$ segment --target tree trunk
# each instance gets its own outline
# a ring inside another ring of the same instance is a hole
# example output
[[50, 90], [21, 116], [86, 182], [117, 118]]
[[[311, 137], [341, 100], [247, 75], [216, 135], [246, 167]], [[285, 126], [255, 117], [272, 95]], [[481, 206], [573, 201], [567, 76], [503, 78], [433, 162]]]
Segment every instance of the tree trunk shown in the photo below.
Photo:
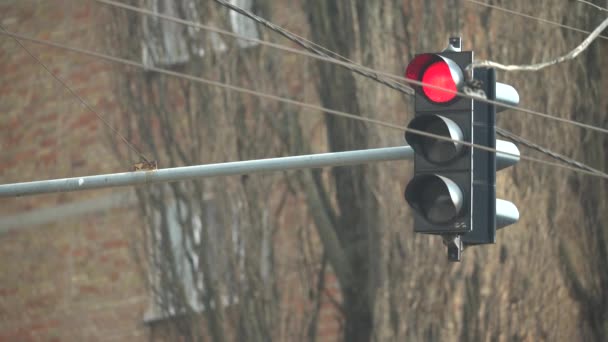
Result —
[[[337, 220], [334, 228], [352, 270], [350, 279], [340, 279], [344, 314], [344, 341], [369, 341], [372, 335], [374, 322], [374, 305], [376, 285], [372, 270], [378, 267], [379, 256], [369, 252], [378, 249], [376, 236], [378, 217], [378, 204], [370, 187], [373, 176], [368, 166], [334, 167], [331, 173], [335, 186]], [[352, 58], [357, 51], [357, 40], [362, 38], [355, 33], [358, 29], [365, 31], [359, 25], [360, 16], [365, 16], [364, 2], [345, 2], [325, 1], [304, 4], [307, 12], [313, 41], [347, 58]], [[337, 66], [319, 61], [315, 65], [318, 76], [317, 87], [322, 106], [351, 113], [360, 113], [356, 80], [351, 72]], [[363, 123], [327, 115], [326, 120], [328, 144], [331, 151], [340, 151], [369, 148], [370, 131]]]

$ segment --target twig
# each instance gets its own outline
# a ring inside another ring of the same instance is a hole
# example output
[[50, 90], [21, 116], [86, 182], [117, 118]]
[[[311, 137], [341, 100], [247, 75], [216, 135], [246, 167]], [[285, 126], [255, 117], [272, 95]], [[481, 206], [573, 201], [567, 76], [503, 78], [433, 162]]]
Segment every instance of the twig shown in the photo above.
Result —
[[581, 0], [576, 0], [579, 2], [596, 8], [602, 11], [607, 11], [608, 13], [608, 9], [597, 5], [589, 1]]
[[506, 71], [537, 71], [544, 68], [574, 59], [590, 45], [608, 25], [608, 18], [606, 18], [583, 42], [567, 54], [550, 61], [540, 63], [525, 65], [507, 65], [488, 60], [484, 60], [476, 61], [467, 67], [467, 71], [480, 67], [490, 67]]

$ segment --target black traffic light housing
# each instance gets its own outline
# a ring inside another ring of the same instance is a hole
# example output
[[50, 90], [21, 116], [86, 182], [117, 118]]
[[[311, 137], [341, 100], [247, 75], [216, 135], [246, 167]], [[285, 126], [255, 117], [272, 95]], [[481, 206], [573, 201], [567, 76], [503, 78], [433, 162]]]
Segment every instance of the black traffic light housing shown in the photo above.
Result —
[[[463, 246], [496, 243], [496, 229], [517, 222], [520, 213], [512, 203], [496, 199], [496, 168], [504, 168], [515, 164], [519, 159], [519, 150], [512, 143], [496, 140], [495, 122], [497, 109], [494, 104], [456, 95], [455, 92], [465, 92], [467, 67], [473, 62], [473, 52], [460, 52], [461, 38], [450, 38], [450, 46], [443, 52], [417, 55], [406, 69], [406, 78], [423, 83], [415, 86], [415, 118], [409, 123], [405, 138], [414, 151], [414, 176], [407, 186], [403, 195], [414, 211], [414, 231], [421, 233], [441, 235], [447, 247], [449, 260], [460, 261]], [[484, 94], [486, 99], [517, 106], [519, 100], [517, 92], [512, 86], [496, 82], [495, 69], [475, 68], [473, 74], [474, 83]], [[456, 141], [487, 147], [493, 151], [470, 147]], [[427, 134], [452, 139], [447, 141], [434, 138]]]
[[[450, 141], [440, 140], [408, 131], [405, 135], [406, 140], [414, 150], [414, 177], [407, 186], [404, 194], [407, 201], [414, 210], [415, 232], [431, 234], [462, 234], [472, 231], [472, 224], [473, 156], [470, 147]], [[473, 100], [424, 86], [417, 86], [415, 94], [415, 118], [409, 123], [408, 128], [471, 143], [473, 138]], [[417, 55], [407, 69], [405, 74], [408, 78], [427, 83], [429, 79], [439, 86], [458, 92], [463, 86], [466, 67], [473, 62], [473, 52], [446, 51], [438, 53]]]

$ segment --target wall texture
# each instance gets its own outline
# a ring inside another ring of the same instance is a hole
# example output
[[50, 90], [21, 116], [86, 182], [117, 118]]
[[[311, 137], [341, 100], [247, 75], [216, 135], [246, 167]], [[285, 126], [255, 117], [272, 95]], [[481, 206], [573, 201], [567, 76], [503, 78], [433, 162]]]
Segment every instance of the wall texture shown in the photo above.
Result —
[[[136, 341], [145, 339], [146, 329], [141, 323], [146, 304], [146, 291], [130, 251], [131, 235], [138, 223], [136, 206], [123, 201], [129, 194], [123, 189], [0, 199], [0, 295], [0, 341]], [[129, 170], [129, 160], [122, 165], [116, 162], [108, 145], [108, 131], [93, 113], [88, 111], [8, 36], [1, 36], [0, 44], [0, 183], [7, 183]], [[13, 32], [97, 50], [99, 38], [103, 31], [103, 19], [96, 15], [96, 5], [88, 1], [3, 1], [0, 5], [3, 26]], [[32, 44], [23, 43], [99, 112], [110, 116], [118, 108], [112, 99], [109, 78], [112, 65], [86, 57]]]
[[[135, 244], [141, 242], [141, 233], [144, 222], [131, 189], [110, 189], [83, 192], [0, 199], [0, 341], [119, 341], [170, 340], [172, 336], [162, 321], [143, 322], [150, 304], [143, 271], [134, 257]], [[112, 148], [127, 149], [121, 140], [111, 133], [96, 116], [85, 108], [10, 37], [2, 36], [0, 42], [0, 183], [7, 183], [129, 171], [134, 160], [118, 160]], [[56, 0], [51, 1], [11, 0], [0, 3], [1, 23], [8, 31], [120, 56], [120, 52], [104, 51], [105, 12], [92, 1]], [[116, 72], [115, 65], [77, 54], [25, 42], [25, 46], [120, 131], [120, 108], [113, 94], [112, 72]], [[282, 305], [286, 312], [302, 315], [312, 305], [302, 283], [316, 284], [316, 278], [303, 279], [293, 252], [299, 248], [295, 231], [287, 230], [279, 234], [281, 257], [280, 267], [284, 272]], [[317, 340], [335, 340], [340, 329], [340, 320], [336, 307], [326, 298], [320, 305]], [[305, 336], [307, 327], [286, 318], [275, 335], [287, 339]], [[325, 281], [325, 293], [339, 299], [336, 279], [329, 273]], [[281, 219], [284, 227], [292, 227], [292, 220], [298, 220], [298, 211], [287, 210]], [[290, 198], [285, 206], [298, 208], [298, 199]]]

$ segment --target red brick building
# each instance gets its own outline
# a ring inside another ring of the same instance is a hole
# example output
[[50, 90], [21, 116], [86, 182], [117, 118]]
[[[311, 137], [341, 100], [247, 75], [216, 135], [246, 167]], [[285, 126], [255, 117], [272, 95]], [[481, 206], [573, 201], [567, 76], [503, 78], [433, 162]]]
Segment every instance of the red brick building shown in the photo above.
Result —
[[[131, 246], [135, 229], [143, 224], [131, 189], [112, 189], [84, 192], [0, 199], [0, 341], [142, 341], [152, 337], [150, 325], [144, 321], [151, 303], [144, 279], [133, 257]], [[98, 118], [86, 109], [11, 38], [2, 35], [0, 44], [0, 184], [124, 171], [130, 167], [118, 162], [108, 145], [108, 131]], [[103, 46], [99, 40], [104, 28], [104, 19], [99, 16], [99, 6], [92, 1], [56, 0], [51, 1], [9, 0], [0, 3], [1, 23], [8, 31], [97, 51]], [[112, 95], [111, 81], [112, 65], [81, 55], [25, 42], [27, 47], [100, 113], [111, 113], [119, 109]], [[323, 322], [319, 328], [319, 336], [334, 340], [338, 327], [332, 307], [324, 304]], [[334, 280], [329, 288], [336, 289]]]
[[[129, 191], [123, 189], [2, 199], [0, 213], [0, 341], [49, 341], [146, 340], [146, 328], [141, 323], [146, 304], [146, 292], [129, 251], [128, 228], [137, 223], [137, 214]], [[88, 111], [11, 38], [4, 35], [0, 41], [0, 147], [0, 180], [5, 183], [65, 177], [118, 171], [125, 168], [116, 162], [107, 148], [105, 128], [92, 112]], [[10, 31], [96, 50], [99, 45], [95, 40], [101, 25], [92, 2], [58, 1], [4, 1], [0, 6], [3, 26]], [[110, 65], [93, 59], [25, 42], [28, 48], [101, 113], [117, 109], [110, 95], [109, 81]]]

